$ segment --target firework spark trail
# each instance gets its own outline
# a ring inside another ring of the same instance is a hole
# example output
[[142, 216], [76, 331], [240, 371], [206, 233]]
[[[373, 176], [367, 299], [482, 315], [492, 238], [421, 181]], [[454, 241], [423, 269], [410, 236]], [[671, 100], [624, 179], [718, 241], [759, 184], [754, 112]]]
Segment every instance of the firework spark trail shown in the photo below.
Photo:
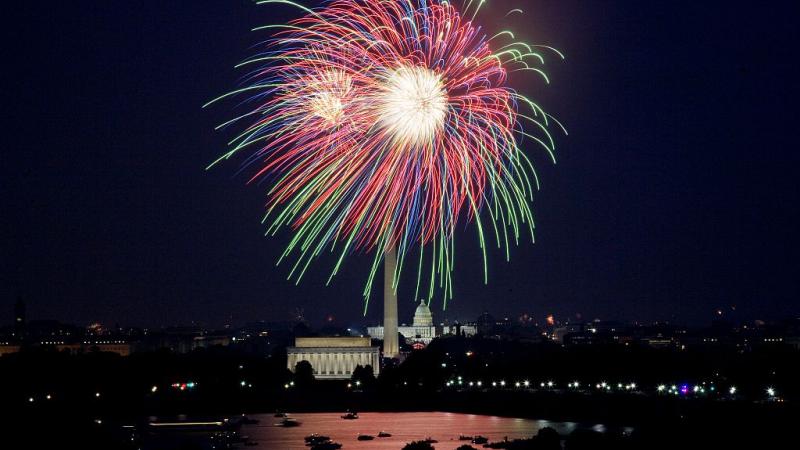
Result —
[[[286, 3], [300, 8], [306, 15], [287, 24], [259, 27], [275, 31], [262, 52], [238, 66], [258, 66], [245, 77], [243, 87], [209, 102], [233, 96], [247, 96], [243, 104], [257, 106], [220, 126], [250, 122], [229, 144], [232, 148], [213, 164], [247, 148], [253, 150], [243, 167], [257, 166], [250, 180], [270, 180], [265, 221], [268, 235], [288, 226], [295, 232], [280, 260], [296, 255], [289, 277], [300, 280], [314, 258], [324, 251], [337, 251], [340, 255], [330, 277], [338, 272], [346, 256], [354, 251], [376, 252], [363, 294], [368, 301], [375, 275], [386, 248], [396, 247], [399, 260], [395, 281], [399, 280], [405, 257], [414, 246], [420, 246], [417, 292], [424, 274], [429, 278], [428, 297], [439, 287], [446, 299], [452, 297], [451, 273], [455, 263], [453, 237], [458, 222], [475, 222], [483, 255], [486, 280], [486, 233], [493, 233], [497, 247], [508, 249], [527, 230], [533, 240], [533, 216], [529, 205], [539, 182], [530, 159], [519, 149], [517, 139], [529, 138], [554, 156], [554, 143], [548, 129], [554, 121], [537, 104], [506, 85], [508, 71], [532, 71], [549, 82], [540, 66], [545, 61], [538, 48], [553, 49], [514, 41], [512, 32], [504, 31], [489, 38], [472, 22], [483, 2], [466, 4], [462, 15], [454, 5], [440, 0], [335, 0], [313, 10], [286, 0], [267, 0], [258, 3]], [[430, 271], [422, 270], [428, 253]], [[524, 130], [523, 121], [532, 127], [532, 134]]]

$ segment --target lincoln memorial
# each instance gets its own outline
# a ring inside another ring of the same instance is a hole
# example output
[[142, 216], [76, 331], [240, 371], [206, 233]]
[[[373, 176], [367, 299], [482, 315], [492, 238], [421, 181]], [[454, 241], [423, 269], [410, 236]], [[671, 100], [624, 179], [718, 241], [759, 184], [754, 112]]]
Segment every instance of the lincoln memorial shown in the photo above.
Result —
[[295, 346], [287, 348], [287, 366], [289, 370], [294, 371], [296, 364], [301, 361], [307, 361], [311, 364], [315, 378], [320, 379], [349, 379], [357, 365], [365, 366], [370, 365], [377, 377], [380, 370], [380, 361], [379, 348], [371, 346], [370, 337], [296, 337]]

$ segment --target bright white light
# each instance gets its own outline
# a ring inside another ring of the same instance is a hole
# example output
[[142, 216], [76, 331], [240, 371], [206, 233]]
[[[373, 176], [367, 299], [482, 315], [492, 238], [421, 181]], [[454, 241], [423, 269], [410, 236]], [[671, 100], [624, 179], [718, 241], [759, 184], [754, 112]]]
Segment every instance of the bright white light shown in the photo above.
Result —
[[774, 397], [776, 394], [776, 392], [774, 388], [770, 387], [766, 389], [767, 394], [771, 397]]
[[736, 393], [737, 389], [735, 386], [730, 386], [728, 393], [732, 395]]
[[657, 389], [659, 392], [663, 392], [665, 389], [666, 388], [665, 385], [662, 384], [657, 387]]
[[432, 141], [436, 134], [443, 129], [447, 108], [447, 94], [440, 75], [429, 69], [422, 67], [413, 67], [403, 66], [390, 72], [384, 83], [382, 91], [378, 96], [380, 118], [379, 123], [398, 141], [402, 141], [417, 145]]

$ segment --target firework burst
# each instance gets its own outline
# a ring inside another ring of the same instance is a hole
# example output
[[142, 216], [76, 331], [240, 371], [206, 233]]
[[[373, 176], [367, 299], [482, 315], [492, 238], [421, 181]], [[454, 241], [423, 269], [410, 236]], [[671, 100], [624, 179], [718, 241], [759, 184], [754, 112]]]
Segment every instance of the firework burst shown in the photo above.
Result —
[[507, 30], [489, 37], [474, 22], [481, 3], [469, 3], [460, 11], [447, 1], [405, 0], [335, 0], [313, 10], [287, 0], [267, 0], [258, 3], [286, 3], [301, 9], [305, 15], [289, 23], [257, 28], [274, 31], [261, 52], [239, 66], [256, 68], [245, 77], [243, 87], [210, 102], [232, 96], [243, 96], [249, 111], [219, 127], [247, 123], [230, 143], [231, 149], [212, 165], [245, 149], [252, 154], [243, 164], [253, 172], [252, 180], [266, 179], [271, 183], [265, 219], [270, 235], [287, 226], [294, 234], [281, 258], [295, 258], [289, 277], [299, 281], [314, 258], [324, 251], [335, 251], [340, 255], [329, 277], [336, 275], [347, 255], [355, 251], [374, 251], [375, 257], [363, 294], [368, 300], [378, 266], [387, 249], [396, 249], [399, 261], [394, 283], [399, 280], [405, 257], [418, 245], [417, 298], [422, 278], [429, 278], [428, 298], [439, 288], [447, 299], [451, 297], [455, 229], [458, 222], [475, 222], [486, 269], [486, 234], [492, 234], [497, 247], [507, 249], [527, 233], [533, 238], [533, 218], [529, 205], [539, 184], [532, 163], [518, 145], [525, 138], [553, 155], [554, 144], [547, 127], [556, 122], [535, 103], [506, 85], [509, 71], [531, 71], [547, 82], [539, 49], [554, 49], [517, 42]]

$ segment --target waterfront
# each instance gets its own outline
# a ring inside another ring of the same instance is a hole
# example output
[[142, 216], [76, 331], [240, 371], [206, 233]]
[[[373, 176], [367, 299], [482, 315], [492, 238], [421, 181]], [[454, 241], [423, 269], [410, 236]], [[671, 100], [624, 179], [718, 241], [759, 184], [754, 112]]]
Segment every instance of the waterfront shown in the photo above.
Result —
[[[406, 443], [430, 437], [440, 442], [435, 444], [436, 450], [452, 450], [470, 441], [458, 441], [460, 435], [482, 435], [493, 441], [531, 437], [544, 427], [552, 427], [563, 437], [580, 428], [591, 429], [602, 432], [607, 430], [602, 424], [580, 424], [573, 422], [553, 422], [541, 420], [442, 412], [376, 413], [360, 413], [358, 420], [343, 420], [340, 413], [301, 413], [289, 415], [301, 423], [300, 427], [286, 428], [274, 426], [280, 420], [268, 415], [253, 415], [260, 423], [242, 426], [241, 433], [259, 444], [257, 448], [270, 449], [305, 450], [303, 437], [313, 433], [322, 434], [343, 445], [343, 449], [382, 450], [400, 450]], [[376, 435], [381, 431], [392, 433], [391, 437], [377, 438], [371, 441], [357, 441], [358, 434]]]

